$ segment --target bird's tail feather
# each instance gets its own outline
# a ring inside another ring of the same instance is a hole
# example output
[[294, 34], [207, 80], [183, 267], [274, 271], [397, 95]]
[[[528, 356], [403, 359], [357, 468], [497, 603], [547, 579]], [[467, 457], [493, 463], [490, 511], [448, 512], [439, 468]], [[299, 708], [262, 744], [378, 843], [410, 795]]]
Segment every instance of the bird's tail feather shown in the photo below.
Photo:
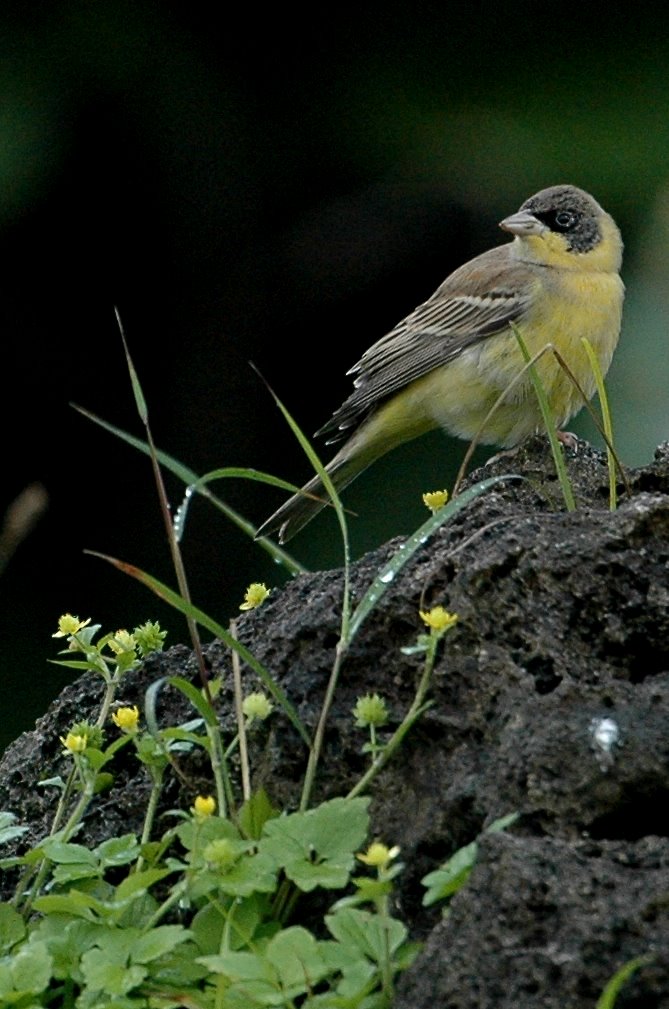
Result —
[[[280, 543], [284, 543], [294, 536], [324, 508], [330, 503], [329, 495], [318, 474], [302, 487], [300, 491], [290, 498], [260, 526], [256, 533], [255, 539], [272, 535], [278, 531]], [[338, 492], [348, 485], [368, 464], [360, 458], [350, 458], [336, 456], [328, 465], [326, 469]]]

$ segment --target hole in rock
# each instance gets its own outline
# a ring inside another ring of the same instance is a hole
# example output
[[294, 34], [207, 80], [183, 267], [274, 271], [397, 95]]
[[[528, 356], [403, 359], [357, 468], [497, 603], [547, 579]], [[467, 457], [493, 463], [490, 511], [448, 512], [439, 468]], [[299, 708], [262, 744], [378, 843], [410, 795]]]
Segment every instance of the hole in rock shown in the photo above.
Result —
[[636, 783], [636, 794], [622, 799], [617, 807], [593, 822], [588, 832], [590, 837], [600, 840], [624, 840], [635, 841], [648, 835], [669, 836], [669, 789], [658, 787], [643, 787]]

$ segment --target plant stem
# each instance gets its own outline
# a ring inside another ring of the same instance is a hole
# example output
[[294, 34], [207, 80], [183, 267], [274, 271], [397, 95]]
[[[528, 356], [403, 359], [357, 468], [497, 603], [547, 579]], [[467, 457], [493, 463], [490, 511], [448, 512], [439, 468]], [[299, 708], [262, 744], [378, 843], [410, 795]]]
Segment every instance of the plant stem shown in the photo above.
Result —
[[308, 806], [315, 778], [316, 771], [323, 745], [326, 724], [330, 709], [333, 703], [334, 695], [346, 648], [342, 639], [340, 639], [336, 651], [335, 659], [328, 683], [324, 700], [312, 745], [310, 750], [299, 809], [303, 812]]
[[[142, 835], [140, 841], [140, 848], [149, 842], [161, 791], [164, 771], [153, 767], [152, 772], [153, 782], [143, 826]], [[134, 872], [140, 872], [145, 862], [144, 857], [140, 854], [134, 867]]]
[[[238, 737], [243, 800], [248, 801], [251, 796], [251, 784], [249, 763], [245, 719], [243, 711], [243, 698], [241, 672], [241, 666], [238, 652], [232, 650], [231, 660], [232, 664], [235, 711], [238, 729]], [[230, 624], [230, 634], [236, 638], [236, 621], [232, 620]]]
[[362, 793], [381, 770], [389, 761], [416, 720], [426, 709], [424, 702], [429, 687], [434, 664], [439, 636], [431, 635], [429, 639], [430, 643], [427, 653], [421, 678], [412, 703], [403, 720], [371, 765], [358, 782], [347, 794], [346, 798], [352, 798]]

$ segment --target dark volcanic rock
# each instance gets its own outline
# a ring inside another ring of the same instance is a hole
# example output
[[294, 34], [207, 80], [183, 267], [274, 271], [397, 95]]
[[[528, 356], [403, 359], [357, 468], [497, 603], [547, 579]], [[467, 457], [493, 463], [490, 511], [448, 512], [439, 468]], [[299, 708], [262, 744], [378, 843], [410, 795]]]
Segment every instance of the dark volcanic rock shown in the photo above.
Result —
[[[423, 630], [417, 611], [440, 603], [460, 617], [442, 644], [432, 680], [431, 707], [409, 733], [397, 757], [372, 786], [373, 834], [401, 847], [406, 868], [398, 880], [397, 911], [425, 944], [423, 953], [398, 983], [397, 1009], [501, 1009], [593, 1007], [609, 977], [630, 958], [646, 954], [650, 959], [622, 989], [616, 1007], [669, 1006], [669, 448], [660, 448], [652, 465], [628, 474], [632, 492], [610, 513], [605, 458], [582, 443], [567, 456], [579, 510], [564, 513], [546, 445], [536, 438], [511, 458], [501, 458], [475, 477], [514, 472], [524, 481], [504, 481], [469, 505], [427, 542], [389, 586], [346, 655], [329, 724], [315, 799], [345, 793], [367, 766], [350, 712], [360, 694], [377, 691], [385, 695], [395, 726], [411, 702], [422, 658], [402, 651]], [[240, 638], [276, 677], [307, 725], [314, 728], [334, 658], [341, 618], [342, 572], [333, 571], [299, 576], [238, 624]], [[10, 809], [31, 825], [30, 842], [46, 832], [55, 800], [52, 790], [36, 788], [36, 781], [64, 770], [58, 738], [72, 722], [96, 711], [100, 685], [84, 677], [66, 689], [36, 726], [8, 749], [0, 765], [0, 809]], [[289, 722], [277, 711], [252, 739], [252, 759], [256, 777], [279, 806], [295, 807], [305, 766], [305, 749]], [[86, 819], [87, 841], [140, 828], [148, 783], [128, 751], [123, 751], [112, 790], [95, 801]], [[498, 817], [516, 810], [521, 817], [506, 833], [485, 836], [469, 884], [453, 898], [446, 920], [436, 908], [423, 909], [421, 878]], [[192, 653], [180, 646], [152, 659], [124, 682], [122, 700], [141, 705], [144, 691], [156, 678], [174, 673], [196, 678]], [[187, 807], [203, 785], [206, 763], [188, 760], [168, 784], [164, 805]], [[352, 570], [352, 592], [358, 600], [383, 564], [401, 545], [398, 539], [360, 560]], [[159, 715], [164, 725], [193, 717], [183, 696], [166, 687], [160, 693]], [[206, 648], [212, 674], [228, 673], [230, 659], [220, 642]], [[232, 731], [230, 687], [226, 685], [219, 700], [222, 723]]]

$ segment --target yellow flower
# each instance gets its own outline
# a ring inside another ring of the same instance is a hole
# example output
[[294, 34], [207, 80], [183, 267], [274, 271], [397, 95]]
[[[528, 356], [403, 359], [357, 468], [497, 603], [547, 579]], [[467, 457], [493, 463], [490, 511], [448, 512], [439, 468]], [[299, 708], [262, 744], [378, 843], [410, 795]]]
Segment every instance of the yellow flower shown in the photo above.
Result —
[[123, 731], [129, 734], [133, 734], [137, 731], [137, 727], [139, 718], [139, 711], [136, 705], [131, 707], [122, 707], [113, 713], [111, 717], [115, 725]]
[[66, 737], [59, 737], [61, 742], [65, 748], [65, 754], [70, 755], [76, 753], [81, 753], [86, 749], [88, 741], [88, 736], [79, 734], [69, 731]]
[[400, 851], [400, 847], [396, 846], [389, 849], [386, 845], [380, 842], [372, 842], [365, 853], [358, 853], [355, 857], [365, 864], [374, 867], [384, 869], [392, 860], [396, 858]]
[[211, 796], [206, 796], [198, 795], [195, 800], [191, 812], [198, 820], [203, 820], [211, 816], [215, 812], [216, 806], [216, 800]]
[[419, 611], [421, 618], [428, 627], [437, 632], [443, 632], [449, 629], [457, 622], [458, 618], [457, 614], [450, 613], [444, 609], [444, 607], [439, 605], [432, 608], [428, 611]]
[[55, 638], [67, 637], [77, 633], [91, 622], [91, 617], [84, 621], [79, 620], [79, 618], [69, 614], [64, 614], [59, 618], [58, 625], [58, 631], [51, 636]]
[[263, 603], [270, 593], [270, 591], [264, 583], [252, 583], [246, 590], [244, 603], [240, 605], [239, 609], [244, 611], [256, 608]]
[[423, 494], [423, 501], [427, 508], [428, 508], [434, 513], [445, 505], [449, 498], [449, 494], [447, 490], [441, 490], [439, 491], [427, 492]]

